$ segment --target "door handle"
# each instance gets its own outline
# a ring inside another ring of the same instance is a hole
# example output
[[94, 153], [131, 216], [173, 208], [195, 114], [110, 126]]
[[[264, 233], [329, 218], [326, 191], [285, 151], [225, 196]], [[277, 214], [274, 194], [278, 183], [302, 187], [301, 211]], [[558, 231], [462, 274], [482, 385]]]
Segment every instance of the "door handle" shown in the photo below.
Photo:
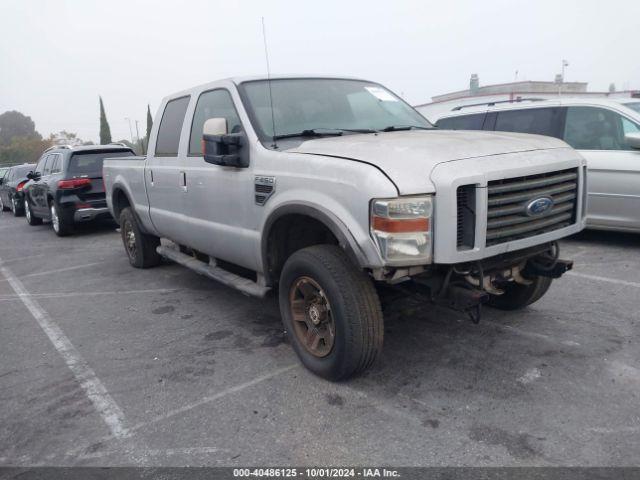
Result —
[[187, 191], [187, 184], [186, 175], [186, 171], [182, 171], [180, 172], [181, 180], [181, 185], [184, 191]]
[[150, 169], [149, 168], [150, 180], [150, 181], [153, 186], [154, 178], [153, 171]]

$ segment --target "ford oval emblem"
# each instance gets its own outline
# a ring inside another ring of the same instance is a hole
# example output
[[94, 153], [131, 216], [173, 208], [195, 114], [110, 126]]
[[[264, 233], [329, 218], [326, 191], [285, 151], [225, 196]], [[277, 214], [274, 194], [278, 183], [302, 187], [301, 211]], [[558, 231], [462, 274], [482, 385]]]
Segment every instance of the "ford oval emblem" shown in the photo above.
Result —
[[525, 211], [528, 216], [538, 216], [548, 212], [552, 208], [554, 204], [554, 200], [549, 197], [542, 197], [531, 200], [527, 205]]

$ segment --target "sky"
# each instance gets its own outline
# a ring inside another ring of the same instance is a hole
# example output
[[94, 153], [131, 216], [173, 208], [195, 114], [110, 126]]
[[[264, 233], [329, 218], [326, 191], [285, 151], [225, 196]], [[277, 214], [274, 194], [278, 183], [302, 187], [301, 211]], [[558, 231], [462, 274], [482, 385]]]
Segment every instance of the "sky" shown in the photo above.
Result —
[[99, 141], [99, 95], [103, 98], [113, 140], [130, 139], [129, 118], [135, 136], [135, 120], [139, 121], [140, 136], [144, 135], [148, 103], [154, 116], [161, 99], [173, 92], [218, 79], [233, 76], [266, 74], [266, 67], [261, 18], [265, 19], [271, 74], [285, 73], [357, 76], [382, 83], [413, 104], [427, 103], [431, 96], [468, 88], [470, 73], [478, 73], [481, 85], [514, 81], [516, 70], [519, 80], [553, 80], [564, 58], [569, 60], [565, 80], [589, 82], [589, 90], [606, 90], [613, 81], [619, 89], [640, 89], [640, 57], [638, 37], [640, 22], [640, 0], [534, 0], [365, 1], [333, 0], [312, 1], [125, 0], [0, 0], [0, 112], [18, 110], [32, 118], [43, 137], [63, 129], [77, 134], [81, 139]]

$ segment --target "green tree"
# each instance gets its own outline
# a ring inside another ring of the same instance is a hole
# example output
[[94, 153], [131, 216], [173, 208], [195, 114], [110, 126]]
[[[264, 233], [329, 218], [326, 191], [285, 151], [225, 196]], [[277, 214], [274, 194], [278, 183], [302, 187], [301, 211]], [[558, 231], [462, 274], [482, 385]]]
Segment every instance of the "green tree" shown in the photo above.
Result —
[[149, 141], [153, 123], [153, 117], [152, 117], [149, 104], [148, 105], [147, 115], [146, 122], [146, 128], [145, 149], [145, 153], [146, 153], [148, 149]]
[[8, 146], [0, 146], [0, 166], [13, 165], [23, 163], [35, 163], [45, 149], [49, 148], [52, 144], [49, 139], [44, 140], [33, 135], [31, 136], [14, 136]]
[[105, 111], [103, 101], [101, 97], [99, 97], [100, 111], [100, 133], [99, 131], [100, 139], [100, 144], [104, 145], [112, 143], [110, 128], [107, 120]]
[[7, 111], [0, 115], [0, 145], [6, 146], [10, 145], [14, 137], [31, 137], [41, 139], [40, 134], [35, 129], [35, 124], [31, 118], [17, 111]]

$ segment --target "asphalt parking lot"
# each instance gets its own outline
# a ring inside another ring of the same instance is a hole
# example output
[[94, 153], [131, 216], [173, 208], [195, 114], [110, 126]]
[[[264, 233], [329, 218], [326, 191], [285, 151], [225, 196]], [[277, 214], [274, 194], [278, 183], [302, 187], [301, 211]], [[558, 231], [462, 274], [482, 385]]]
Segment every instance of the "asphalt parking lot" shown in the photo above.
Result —
[[385, 465], [396, 466], [451, 465], [495, 466], [502, 465], [638, 465], [640, 454], [640, 278], [640, 236], [589, 232], [563, 242], [562, 257], [576, 259], [575, 271], [556, 282], [541, 301], [518, 314], [485, 309], [483, 322], [474, 326], [464, 315], [406, 299], [385, 301], [386, 332], [384, 353], [376, 366], [363, 377], [341, 384], [328, 383], [305, 371], [284, 339], [275, 299], [253, 300], [170, 262], [151, 270], [131, 269], [112, 224], [86, 225], [73, 238], [56, 238], [49, 225], [33, 227], [5, 212], [0, 220], [0, 465]]

